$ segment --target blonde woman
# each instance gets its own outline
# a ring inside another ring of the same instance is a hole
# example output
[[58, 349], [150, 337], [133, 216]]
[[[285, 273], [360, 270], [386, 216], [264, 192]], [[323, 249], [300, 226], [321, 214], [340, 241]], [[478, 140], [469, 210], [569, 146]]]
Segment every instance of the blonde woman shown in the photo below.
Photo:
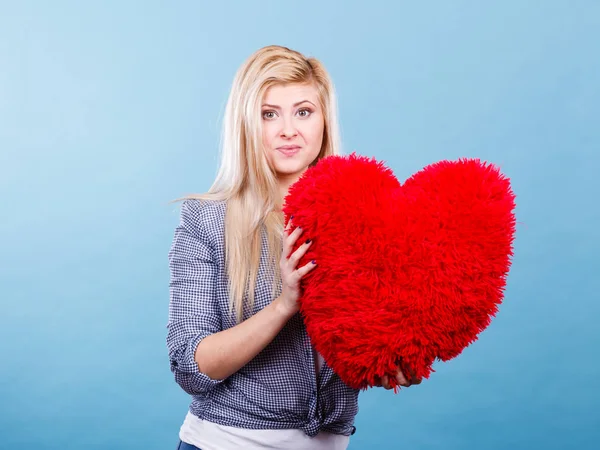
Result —
[[[336, 100], [332, 82], [324, 67], [318, 60], [281, 46], [268, 46], [252, 54], [236, 73], [226, 108], [223, 129], [220, 170], [208, 193], [183, 197], [180, 218], [169, 253], [171, 276], [167, 343], [172, 371], [178, 384], [193, 398], [179, 434], [179, 449], [329, 449], [346, 449], [354, 429], [358, 392], [345, 385], [313, 348], [299, 312], [300, 279], [310, 271], [319, 270], [318, 260], [299, 267], [298, 261], [311, 245], [311, 239], [290, 221], [285, 231], [282, 204], [289, 188], [309, 166], [316, 164], [320, 158], [340, 153]], [[412, 383], [399, 371], [398, 382], [406, 387]], [[291, 249], [300, 238], [304, 243], [292, 254]], [[388, 380], [383, 378], [381, 385], [390, 389]]]

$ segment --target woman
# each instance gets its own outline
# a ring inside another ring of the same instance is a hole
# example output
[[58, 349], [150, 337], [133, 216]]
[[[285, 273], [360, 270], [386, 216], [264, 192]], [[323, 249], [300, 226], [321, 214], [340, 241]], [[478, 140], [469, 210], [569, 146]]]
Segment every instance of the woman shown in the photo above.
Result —
[[[307, 168], [326, 156], [340, 154], [335, 93], [329, 75], [318, 60], [281, 46], [269, 46], [256, 51], [236, 73], [225, 112], [220, 170], [208, 193], [183, 198], [180, 223], [176, 229], [169, 256], [171, 274], [169, 319], [167, 342], [171, 367], [177, 383], [194, 398], [180, 431], [179, 449], [345, 449], [354, 430], [358, 391], [346, 386], [312, 347], [299, 311], [300, 281], [308, 272], [319, 269], [317, 260], [298, 267], [298, 261], [310, 248], [311, 240], [290, 220], [284, 231], [282, 205], [289, 188]], [[397, 376], [399, 384], [406, 386], [419, 380], [409, 380], [399, 371]], [[305, 241], [294, 253], [290, 252], [298, 239]], [[389, 382], [384, 377], [379, 384], [389, 389]]]

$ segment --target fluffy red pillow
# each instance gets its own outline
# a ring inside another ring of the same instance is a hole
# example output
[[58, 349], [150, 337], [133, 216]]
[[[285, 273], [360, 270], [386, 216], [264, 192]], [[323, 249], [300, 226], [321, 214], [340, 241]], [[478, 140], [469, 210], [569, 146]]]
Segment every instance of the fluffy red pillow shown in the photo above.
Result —
[[375, 384], [378, 376], [388, 375], [393, 381], [398, 366], [406, 373], [412, 372], [418, 377], [429, 378], [435, 359], [446, 361], [459, 355], [489, 324], [502, 300], [509, 268], [515, 229], [514, 196], [509, 181], [495, 166], [476, 159], [437, 162], [424, 168], [401, 185], [391, 171], [382, 162], [354, 154], [347, 156], [333, 156], [323, 159], [306, 171], [290, 189], [283, 208], [287, 219], [294, 214], [293, 224], [304, 229], [303, 235], [313, 239], [313, 244], [298, 266], [316, 258], [318, 266], [303, 278], [301, 308], [309, 335], [316, 348], [341, 379], [351, 387], [364, 389]]

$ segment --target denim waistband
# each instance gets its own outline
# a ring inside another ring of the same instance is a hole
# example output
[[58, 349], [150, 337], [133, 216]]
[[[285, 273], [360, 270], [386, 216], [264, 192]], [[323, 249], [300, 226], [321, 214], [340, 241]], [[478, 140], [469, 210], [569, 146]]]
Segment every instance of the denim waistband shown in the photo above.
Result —
[[180, 440], [178, 446], [176, 450], [202, 450], [197, 447], [193, 445], [189, 444], [186, 443]]

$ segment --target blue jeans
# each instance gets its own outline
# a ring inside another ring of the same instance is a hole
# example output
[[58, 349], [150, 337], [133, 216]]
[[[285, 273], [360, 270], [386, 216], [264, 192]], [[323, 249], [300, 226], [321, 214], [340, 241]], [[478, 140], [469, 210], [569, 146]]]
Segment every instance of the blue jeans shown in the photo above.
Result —
[[178, 450], [202, 450], [197, 447], [186, 443], [180, 440], [177, 448], [175, 449]]

